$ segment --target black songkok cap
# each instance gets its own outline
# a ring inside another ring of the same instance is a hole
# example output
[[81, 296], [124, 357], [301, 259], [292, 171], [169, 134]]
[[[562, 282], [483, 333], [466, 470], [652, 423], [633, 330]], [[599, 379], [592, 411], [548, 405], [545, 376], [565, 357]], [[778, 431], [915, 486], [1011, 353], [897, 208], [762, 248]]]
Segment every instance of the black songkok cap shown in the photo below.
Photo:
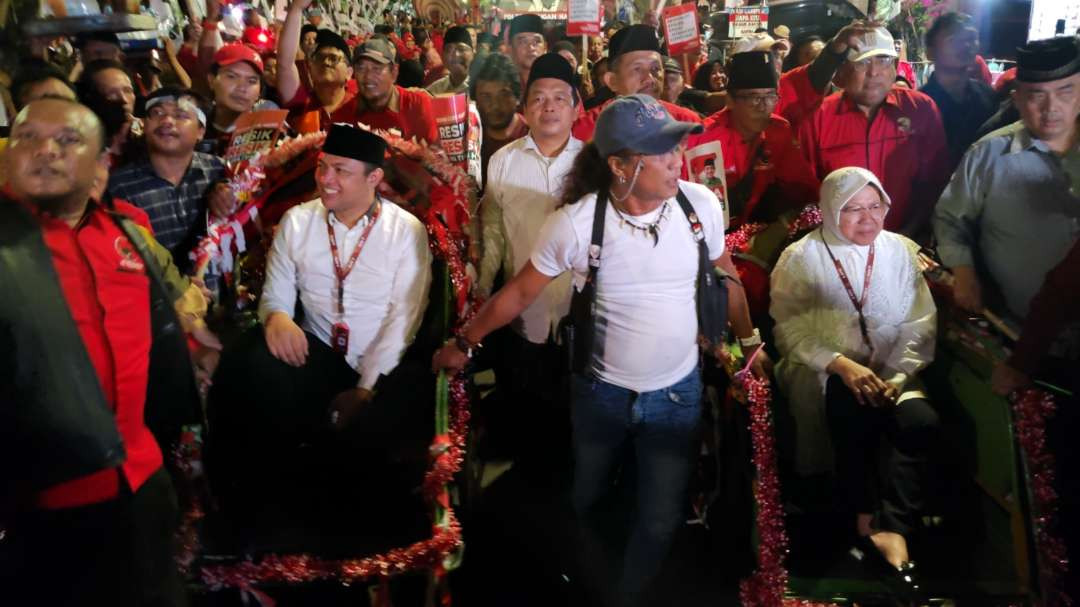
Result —
[[379, 167], [383, 167], [387, 144], [383, 138], [371, 132], [346, 123], [335, 123], [330, 128], [322, 148], [323, 153], [359, 160]]
[[1080, 48], [1075, 37], [1069, 36], [1031, 42], [1024, 46], [1017, 48], [1017, 81], [1037, 83], [1063, 79], [1080, 72]]
[[344, 39], [336, 33], [327, 29], [319, 29], [316, 35], [315, 48], [315, 52], [324, 47], [330, 47], [335, 48], [341, 51], [347, 60], [351, 55], [349, 47]]
[[573, 70], [568, 61], [557, 52], [549, 52], [536, 58], [530, 69], [525, 89], [527, 92], [533, 81], [543, 78], [552, 78], [562, 80], [568, 83], [574, 89], [574, 75]]
[[778, 88], [778, 78], [772, 62], [771, 53], [766, 51], [751, 51], [731, 55], [727, 71], [728, 80], [727, 89], [732, 90]]
[[609, 45], [609, 60], [613, 61], [619, 56], [626, 53], [636, 51], [654, 51], [662, 55], [666, 54], [662, 50], [654, 28], [643, 24], [637, 24], [622, 28], [612, 36]]
[[446, 30], [443, 41], [444, 45], [450, 43], [460, 43], [472, 47], [472, 39], [467, 29], [462, 26], [453, 26]]
[[510, 25], [509, 40], [512, 41], [514, 36], [523, 33], [533, 33], [544, 34], [543, 21], [540, 16], [533, 14], [525, 14], [516, 16], [512, 19]]

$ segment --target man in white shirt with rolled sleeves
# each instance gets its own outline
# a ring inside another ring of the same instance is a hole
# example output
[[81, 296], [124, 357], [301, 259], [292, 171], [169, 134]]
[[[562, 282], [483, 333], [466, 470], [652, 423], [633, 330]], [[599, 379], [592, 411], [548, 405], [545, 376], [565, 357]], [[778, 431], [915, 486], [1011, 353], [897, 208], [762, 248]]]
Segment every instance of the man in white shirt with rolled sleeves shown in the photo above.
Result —
[[[487, 185], [481, 206], [483, 246], [478, 285], [482, 295], [489, 295], [497, 274], [502, 271], [507, 280], [527, 263], [547, 216], [556, 208], [564, 179], [584, 144], [570, 134], [579, 103], [573, 84], [573, 69], [559, 53], [547, 53], [534, 60], [524, 94], [524, 114], [531, 133], [500, 148], [489, 160]], [[490, 412], [489, 437], [520, 465], [540, 464], [546, 469], [552, 468], [552, 453], [568, 453], [569, 421], [566, 399], [560, 392], [558, 349], [552, 339], [553, 327], [568, 310], [570, 295], [570, 278], [568, 274], [553, 280], [533, 303], [523, 311], [500, 340], [496, 376], [503, 405]]]
[[299, 444], [318, 444], [331, 436], [347, 446], [372, 450], [393, 447], [400, 436], [430, 429], [430, 414], [425, 421], [421, 405], [431, 393], [419, 392], [430, 375], [420, 366], [414, 372], [399, 363], [418, 330], [428, 299], [431, 259], [424, 225], [407, 211], [376, 196], [375, 190], [382, 178], [386, 141], [369, 132], [347, 124], [332, 125], [317, 164], [316, 181], [320, 197], [291, 209], [280, 221], [269, 256], [259, 313], [264, 335], [247, 335], [222, 359], [210, 397], [210, 415], [222, 417], [215, 430], [235, 458], [234, 465], [269, 471], [265, 460], [283, 456]]

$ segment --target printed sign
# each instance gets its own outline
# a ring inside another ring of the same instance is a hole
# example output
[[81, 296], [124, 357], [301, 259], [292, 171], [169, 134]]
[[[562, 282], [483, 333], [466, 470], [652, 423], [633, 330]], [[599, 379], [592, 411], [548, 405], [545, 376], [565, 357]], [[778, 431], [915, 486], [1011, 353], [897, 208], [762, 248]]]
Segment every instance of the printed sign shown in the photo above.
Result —
[[601, 23], [601, 8], [599, 0], [570, 0], [568, 10], [568, 19], [566, 27], [567, 36], [599, 35]]
[[744, 7], [731, 9], [729, 16], [729, 26], [728, 37], [732, 39], [737, 39], [753, 33], [760, 28], [768, 29], [768, 18], [769, 8], [765, 7]]
[[687, 150], [684, 154], [685, 162], [688, 172], [689, 181], [702, 184], [709, 188], [717, 197], [723, 210], [725, 226], [729, 225], [729, 206], [727, 202], [724, 163], [721, 145], [719, 141], [713, 140]]
[[286, 128], [287, 110], [264, 110], [241, 114], [236, 120], [234, 129], [223, 159], [227, 167], [235, 167], [238, 171], [240, 166], [248, 161], [258, 153], [271, 151]]
[[479, 166], [479, 139], [480, 135], [479, 118], [474, 105], [469, 102], [466, 93], [437, 95], [432, 100], [432, 104], [441, 146], [451, 161], [457, 164], [467, 172], [473, 174], [472, 165]]
[[662, 12], [662, 22], [668, 46], [670, 57], [698, 51], [700, 47], [700, 42], [696, 8], [694, 2], [675, 6], [665, 7]]

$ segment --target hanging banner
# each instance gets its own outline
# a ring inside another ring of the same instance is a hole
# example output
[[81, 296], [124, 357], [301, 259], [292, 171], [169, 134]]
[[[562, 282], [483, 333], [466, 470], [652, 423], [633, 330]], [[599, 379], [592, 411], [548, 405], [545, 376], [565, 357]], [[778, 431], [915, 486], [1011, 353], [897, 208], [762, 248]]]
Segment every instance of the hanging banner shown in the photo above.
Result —
[[258, 153], [271, 151], [286, 128], [287, 110], [264, 110], [242, 114], [235, 120], [235, 127], [223, 158], [225, 165], [239, 171], [242, 164], [247, 162]]
[[600, 35], [601, 11], [599, 0], [570, 0], [568, 10], [568, 19], [566, 27], [567, 36]]
[[700, 41], [696, 7], [695, 3], [688, 3], [675, 6], [665, 7], [662, 12], [662, 22], [668, 46], [669, 55], [673, 57], [687, 53], [696, 52], [700, 49]]
[[769, 7], [742, 7], [731, 9], [729, 16], [729, 24], [728, 37], [732, 39], [737, 39], [750, 35], [760, 28], [768, 29], [768, 19]]

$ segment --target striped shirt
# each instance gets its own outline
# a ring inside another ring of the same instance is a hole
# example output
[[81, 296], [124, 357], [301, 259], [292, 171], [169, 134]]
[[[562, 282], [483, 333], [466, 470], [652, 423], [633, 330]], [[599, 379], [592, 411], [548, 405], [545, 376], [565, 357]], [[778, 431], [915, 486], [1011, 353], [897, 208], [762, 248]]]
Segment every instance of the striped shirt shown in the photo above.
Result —
[[174, 185], [156, 174], [148, 158], [114, 170], [108, 183], [108, 192], [114, 197], [123, 199], [144, 210], [149, 217], [155, 238], [170, 251], [179, 266], [186, 267], [188, 250], [196, 244], [195, 239], [205, 228], [206, 197], [212, 186], [225, 178], [225, 168], [220, 158], [207, 154], [196, 152], [186, 172], [178, 185]]

